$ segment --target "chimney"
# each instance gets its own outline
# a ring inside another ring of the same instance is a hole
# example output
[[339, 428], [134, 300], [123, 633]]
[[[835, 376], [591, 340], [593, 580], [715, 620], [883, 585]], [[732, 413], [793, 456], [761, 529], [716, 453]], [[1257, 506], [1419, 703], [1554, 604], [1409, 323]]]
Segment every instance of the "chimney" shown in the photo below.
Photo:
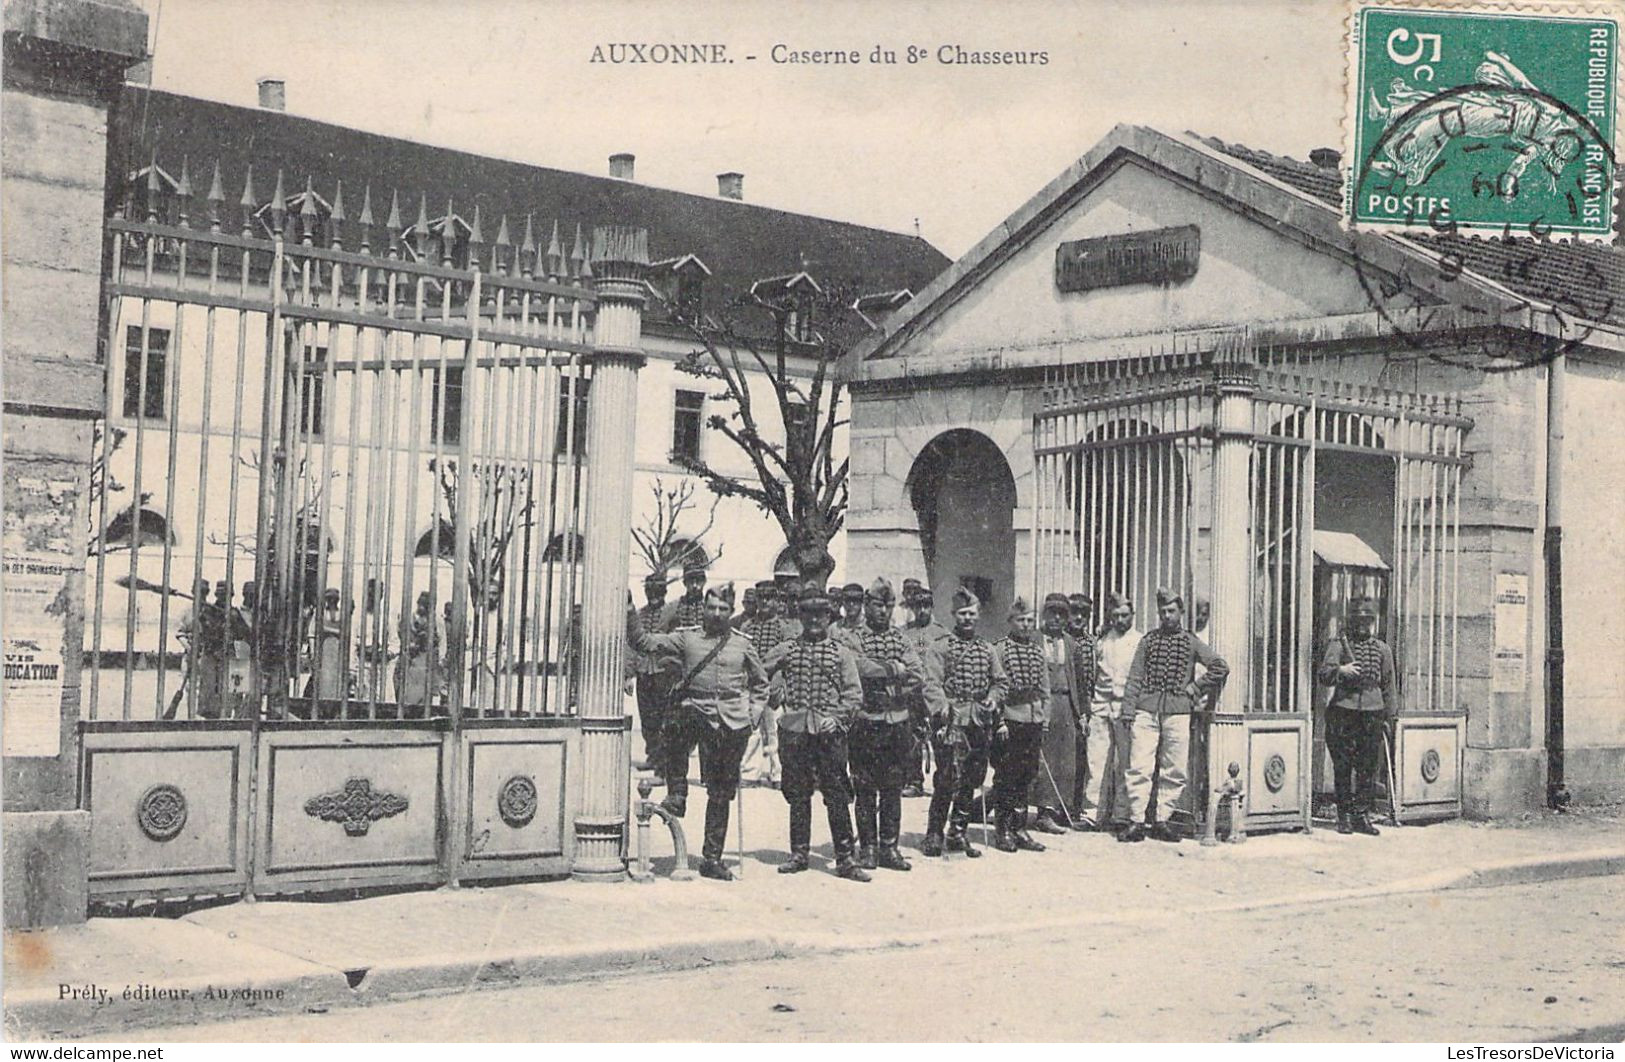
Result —
[[609, 173], [611, 177], [630, 181], [634, 179], [634, 173], [635, 155], [623, 152], [609, 156]]
[[717, 175], [718, 187], [718, 195], [723, 198], [735, 200], [743, 200], [743, 183], [744, 175], [737, 172], [725, 172]]
[[1339, 150], [1327, 147], [1312, 149], [1309, 154], [1310, 163], [1319, 168], [1334, 170], [1339, 168], [1342, 156]]
[[286, 111], [286, 88], [284, 79], [272, 77], [264, 77], [257, 80], [259, 106], [263, 109], [278, 111]]

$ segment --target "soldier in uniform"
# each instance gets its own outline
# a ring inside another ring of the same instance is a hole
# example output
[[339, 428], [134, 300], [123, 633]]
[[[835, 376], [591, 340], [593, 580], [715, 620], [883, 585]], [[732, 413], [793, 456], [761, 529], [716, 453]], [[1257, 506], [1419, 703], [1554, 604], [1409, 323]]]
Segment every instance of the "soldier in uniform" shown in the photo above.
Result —
[[765, 707], [768, 681], [762, 663], [750, 641], [733, 630], [729, 622], [735, 605], [731, 583], [705, 591], [702, 625], [662, 634], [645, 634], [639, 613], [628, 604], [628, 642], [638, 653], [670, 655], [680, 664], [680, 676], [670, 698], [675, 707], [662, 729], [667, 795], [661, 805], [679, 819], [686, 814], [689, 759], [697, 744], [703, 762], [707, 797], [700, 875], [717, 880], [733, 880], [733, 874], [722, 861], [731, 805], [738, 789], [741, 763], [749, 735]]
[[[633, 679], [640, 728], [644, 744], [644, 764], [664, 778], [665, 757], [661, 745], [661, 732], [670, 711], [668, 702], [672, 683], [680, 676], [674, 672], [678, 665], [670, 654], [646, 654], [633, 651], [628, 653], [627, 668]], [[666, 598], [667, 583], [664, 573], [654, 572], [645, 577], [643, 584], [646, 602], [638, 612], [643, 631], [662, 632], [667, 605]]]
[[1125, 713], [1123, 701], [1128, 676], [1143, 633], [1134, 626], [1134, 604], [1125, 594], [1113, 593], [1107, 599], [1107, 624], [1097, 642], [1100, 675], [1095, 716], [1104, 718], [1108, 735], [1104, 763], [1100, 763], [1094, 750], [1088, 752], [1088, 764], [1091, 769], [1083, 796], [1084, 816], [1092, 815], [1099, 830], [1110, 829], [1121, 838], [1129, 823], [1126, 775], [1132, 745], [1131, 714]]
[[911, 765], [917, 762], [910, 719], [910, 698], [918, 698], [941, 708], [941, 685], [926, 674], [919, 652], [891, 621], [894, 604], [893, 588], [884, 578], [877, 578], [866, 592], [864, 626], [856, 633], [843, 631], [840, 635], [855, 657], [863, 690], [863, 707], [849, 735], [851, 771], [855, 791], [859, 862], [866, 870], [881, 867], [902, 872], [912, 869], [898, 848], [901, 826], [901, 794]]
[[[1145, 819], [1149, 809], [1154, 777], [1161, 821], [1151, 825], [1150, 837], [1175, 843], [1181, 838], [1169, 820], [1185, 788], [1191, 713], [1223, 685], [1229, 666], [1195, 634], [1184, 627], [1183, 598], [1172, 590], [1158, 589], [1159, 627], [1143, 636], [1137, 648], [1125, 686], [1123, 705], [1125, 714], [1131, 715], [1132, 743], [1127, 779], [1131, 822], [1119, 839], [1135, 843], [1147, 837]], [[1195, 674], [1199, 664], [1203, 674]]]
[[840, 591], [840, 601], [841, 615], [839, 625], [840, 629], [855, 635], [864, 625], [866, 593], [861, 584], [851, 582], [843, 586]]
[[[777, 694], [770, 684], [768, 701], [760, 723], [753, 731], [747, 747], [742, 772], [743, 780], [777, 787], [780, 776], [777, 740]], [[768, 652], [794, 633], [780, 613], [777, 585], [769, 580], [764, 580], [755, 585], [757, 604], [755, 614], [739, 631], [752, 642], [760, 658], [765, 660]]]
[[[942, 676], [940, 651], [940, 640], [948, 636], [948, 630], [935, 620], [932, 614], [934, 605], [932, 591], [918, 580], [910, 578], [904, 580], [903, 604], [911, 613], [910, 621], [902, 631], [920, 654], [922, 662], [940, 689]], [[925, 796], [924, 779], [932, 770], [932, 711], [922, 695], [910, 697], [911, 718], [915, 736], [915, 756], [911, 764], [909, 782], [904, 791], [904, 796]]]
[[1092, 645], [1080, 651], [1079, 643], [1066, 631], [1070, 605], [1064, 593], [1048, 593], [1043, 603], [1041, 645], [1048, 673], [1049, 693], [1047, 728], [1042, 745], [1040, 768], [1032, 783], [1030, 801], [1038, 810], [1032, 827], [1045, 833], [1060, 833], [1078, 825], [1076, 801], [1078, 754], [1084, 744], [1079, 731], [1086, 717], [1093, 683], [1092, 666]]
[[730, 625], [736, 630], [742, 631], [746, 625], [756, 616], [758, 608], [759, 592], [756, 586], [750, 586], [743, 589], [741, 611], [730, 619]]
[[798, 601], [802, 630], [798, 637], [779, 643], [766, 660], [767, 672], [781, 681], [784, 701], [779, 737], [783, 776], [781, 791], [789, 807], [790, 859], [778, 869], [781, 874], [806, 871], [811, 840], [811, 800], [815, 789], [823, 795], [836, 861], [836, 874], [849, 880], [870, 881], [869, 874], [854, 860], [853, 827], [849, 806], [852, 796], [848, 772], [848, 731], [864, 700], [854, 656], [829, 635], [832, 604], [823, 590], [809, 586]]
[[954, 630], [939, 642], [946, 710], [933, 718], [933, 752], [936, 763], [926, 836], [920, 850], [927, 856], [941, 855], [944, 850], [961, 851], [972, 858], [980, 855], [965, 834], [977, 793], [987, 774], [991, 738], [998, 725], [1006, 678], [995, 646], [976, 635], [980, 601], [967, 588], [959, 588], [954, 594]]
[[1050, 704], [1050, 676], [1044, 650], [1037, 642], [1035, 614], [1024, 597], [1015, 598], [1009, 614], [1010, 634], [996, 645], [998, 658], [1008, 680], [998, 730], [1004, 750], [995, 772], [993, 790], [996, 829], [994, 846], [1001, 851], [1044, 851], [1046, 847], [1032, 837], [1026, 827], [1028, 793], [1040, 771], [1040, 761]]
[[1394, 662], [1391, 648], [1376, 636], [1376, 603], [1364, 595], [1350, 602], [1346, 631], [1328, 645], [1316, 675], [1320, 684], [1333, 687], [1327, 708], [1326, 744], [1333, 763], [1338, 833], [1380, 834], [1370, 819], [1376, 783], [1383, 766], [1383, 734], [1386, 723], [1397, 717], [1399, 701], [1394, 678]]
[[669, 632], [682, 628], [698, 627], [702, 625], [705, 612], [706, 569], [704, 564], [692, 559], [684, 563], [682, 579], [685, 593], [679, 600], [667, 606], [663, 621], [662, 631]]

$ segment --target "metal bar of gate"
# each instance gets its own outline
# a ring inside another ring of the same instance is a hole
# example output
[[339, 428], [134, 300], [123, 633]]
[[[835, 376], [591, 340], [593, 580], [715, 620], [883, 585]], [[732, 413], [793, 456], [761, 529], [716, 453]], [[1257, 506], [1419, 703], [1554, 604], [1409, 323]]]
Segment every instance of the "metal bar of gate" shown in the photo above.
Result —
[[[203, 370], [194, 532], [194, 556], [192, 586], [196, 586], [203, 580], [203, 561], [210, 472], [209, 467], [216, 337], [216, 307], [211, 304], [205, 310], [204, 364]], [[233, 639], [232, 610], [231, 602], [236, 591], [235, 584], [227, 577], [227, 598], [221, 619], [224, 626], [224, 656], [231, 656]], [[211, 244], [209, 248], [209, 270], [206, 290], [210, 295], [217, 291], [220, 246]], [[196, 717], [195, 694], [190, 699], [188, 716]], [[177, 321], [184, 312], [184, 306], [176, 304]], [[227, 504], [234, 504], [235, 495], [228, 495]], [[213, 227], [218, 230], [218, 213]], [[177, 351], [183, 349], [177, 341]]]
[[[163, 398], [167, 423], [167, 442], [164, 513], [164, 539], [162, 543], [160, 616], [157, 646], [156, 706], [155, 715], [161, 717], [165, 711], [166, 680], [168, 672], [168, 626], [172, 585], [173, 545], [169, 529], [174, 526], [174, 506], [181, 406], [182, 375], [179, 370], [184, 350], [183, 333], [184, 307], [176, 304], [166, 355]], [[201, 685], [202, 653], [206, 647], [204, 613], [208, 603], [206, 591], [194, 601], [192, 609], [193, 622], [188, 653], [191, 658], [192, 693], [188, 716], [196, 717], [197, 688]], [[186, 240], [178, 242], [176, 271], [178, 287], [184, 287], [188, 255]], [[197, 595], [198, 587], [195, 581], [191, 589]]]
[[476, 268], [471, 279], [468, 297], [469, 338], [465, 341], [463, 379], [465, 391], [461, 405], [458, 448], [459, 460], [459, 503], [456, 516], [454, 574], [452, 604], [454, 619], [459, 628], [454, 651], [450, 712], [453, 728], [461, 727], [464, 706], [463, 675], [469, 670], [463, 657], [464, 647], [468, 644], [465, 619], [468, 607], [471, 504], [469, 485], [473, 473], [472, 428], [472, 404], [468, 399], [467, 390], [473, 376], [472, 361], [476, 354], [480, 326], [479, 311], [482, 274]]
[[[151, 336], [151, 298], [142, 298], [140, 312], [136, 418], [136, 433], [130, 514], [131, 545], [126, 602], [125, 656], [121, 715], [127, 721], [132, 717], [132, 688], [137, 618], [138, 566], [142, 535], [141, 506], [144, 461], [148, 367]], [[144, 251], [143, 277], [147, 285], [151, 286], [157, 238], [148, 237]], [[149, 209], [149, 221], [155, 220], [156, 213]]]

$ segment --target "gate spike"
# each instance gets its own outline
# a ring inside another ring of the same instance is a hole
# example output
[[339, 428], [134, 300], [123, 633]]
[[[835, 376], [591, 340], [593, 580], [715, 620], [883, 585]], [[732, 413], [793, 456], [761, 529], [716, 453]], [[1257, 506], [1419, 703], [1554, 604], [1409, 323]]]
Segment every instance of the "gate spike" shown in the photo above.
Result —
[[417, 219], [412, 228], [414, 242], [420, 261], [426, 258], [429, 236], [429, 229], [426, 205], [426, 194], [420, 192], [420, 204]]
[[583, 279], [590, 277], [590, 268], [588, 264], [588, 257], [584, 241], [582, 224], [578, 222], [576, 228], [575, 240], [571, 254], [570, 267], [571, 275]]
[[279, 236], [284, 235], [287, 215], [284, 188], [283, 172], [279, 167], [270, 206], [274, 232]]
[[501, 274], [507, 264], [504, 259], [511, 248], [511, 241], [507, 217], [505, 213], [500, 218], [499, 226], [492, 250], [492, 272]]
[[157, 219], [157, 210], [158, 196], [161, 189], [158, 179], [158, 168], [155, 152], [150, 158], [146, 182], [147, 199], [146, 204], [146, 220], [154, 223]]
[[330, 239], [332, 247], [336, 249], [343, 248], [343, 225], [347, 219], [344, 211], [342, 179], [336, 181], [335, 193], [329, 217]]
[[478, 203], [476, 203], [468, 237], [467, 261], [464, 268], [475, 269], [479, 268], [479, 254], [480, 248], [485, 242], [483, 234], [481, 211]]
[[534, 274], [535, 258], [537, 251], [537, 245], [534, 238], [533, 223], [533, 215], [527, 212], [524, 233], [520, 246], [517, 261], [519, 271], [522, 276], [529, 277]]
[[177, 207], [177, 224], [187, 228], [190, 216], [190, 200], [193, 194], [189, 176], [188, 156], [183, 155], [183, 159], [180, 174], [175, 192]]
[[317, 215], [314, 205], [315, 197], [313, 186], [313, 178], [307, 174], [306, 184], [299, 213], [300, 219], [302, 243], [311, 244]]
[[559, 236], [559, 225], [557, 219], [555, 219], [546, 253], [546, 272], [549, 278], [555, 280], [562, 278], [564, 271], [564, 258]]
[[388, 237], [388, 250], [391, 257], [399, 257], [401, 235], [402, 231], [402, 220], [399, 207], [398, 190], [392, 191], [390, 208], [385, 224]]
[[371, 229], [374, 224], [369, 184], [364, 186], [363, 203], [357, 222], [360, 230], [359, 235], [359, 247], [364, 252], [369, 251], [371, 244]]
[[455, 219], [452, 200], [449, 196], [446, 209], [440, 232], [441, 256], [443, 264], [450, 266], [453, 262], [453, 252], [456, 240]]
[[242, 216], [242, 233], [249, 236], [252, 232], [252, 224], [257, 205], [253, 185], [253, 170], [251, 162], [246, 169], [244, 188], [239, 204]]
[[224, 198], [220, 166], [218, 158], [214, 164], [211, 182], [207, 196], [208, 209], [211, 229], [218, 232], [221, 226], [221, 210]]

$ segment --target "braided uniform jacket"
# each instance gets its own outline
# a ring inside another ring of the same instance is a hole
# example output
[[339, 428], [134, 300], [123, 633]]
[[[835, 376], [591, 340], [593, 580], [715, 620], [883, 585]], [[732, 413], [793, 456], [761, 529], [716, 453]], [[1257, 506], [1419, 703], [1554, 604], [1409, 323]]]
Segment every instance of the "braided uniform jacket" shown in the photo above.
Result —
[[704, 615], [704, 598], [691, 602], [684, 597], [666, 606], [663, 630], [668, 632], [684, 628], [701, 626]]
[[[1397, 713], [1398, 705], [1392, 653], [1386, 643], [1374, 637], [1364, 639], [1340, 638], [1330, 643], [1317, 674], [1319, 683], [1333, 687], [1329, 705], [1355, 711]], [[1352, 662], [1359, 671], [1359, 679], [1349, 680], [1336, 674], [1340, 665]]]
[[1008, 722], [1043, 724], [1047, 722], [1050, 687], [1049, 669], [1042, 644], [1037, 638], [1025, 641], [1010, 635], [997, 644], [997, 650], [1008, 679], [1008, 688], [1005, 696], [1003, 718]]
[[746, 622], [742, 629], [742, 633], [749, 638], [759, 653], [764, 655], [792, 633], [783, 618], [777, 615], [769, 617], [756, 617]]
[[[1123, 701], [1125, 709], [1134, 712], [1150, 712], [1157, 715], [1188, 714], [1194, 710], [1199, 699], [1218, 688], [1229, 673], [1228, 664], [1189, 630], [1164, 631], [1160, 627], [1144, 635], [1135, 654], [1125, 686]], [[1197, 679], [1195, 667], [1199, 662], [1203, 668], [1202, 676]]]
[[[640, 653], [634, 650], [627, 653], [627, 674], [646, 676], [673, 670], [667, 664], [670, 658], [657, 653]], [[668, 607], [666, 602], [647, 603], [637, 611], [643, 631], [658, 632], [662, 630], [662, 617]], [[669, 681], [674, 682], [682, 676], [676, 674], [668, 674]]]
[[1081, 718], [1090, 716], [1097, 688], [1101, 681], [1101, 654], [1098, 640], [1091, 632], [1073, 636], [1074, 647], [1073, 668], [1073, 699], [1074, 709]]
[[781, 731], [816, 734], [846, 730], [862, 705], [863, 695], [854, 656], [831, 635], [815, 640], [800, 637], [782, 642], [771, 651], [765, 665], [767, 672], [781, 684], [783, 699], [783, 714], [779, 722]]
[[952, 723], [959, 726], [973, 724], [984, 725], [996, 719], [998, 705], [1002, 702], [1006, 685], [1006, 678], [1000, 657], [992, 644], [978, 637], [963, 637], [955, 632], [938, 642], [942, 656], [943, 686], [948, 701]]
[[859, 630], [841, 632], [842, 639], [854, 656], [863, 689], [863, 716], [876, 723], [905, 723], [909, 715], [909, 697], [918, 694], [927, 680], [920, 654], [902, 631], [890, 626], [876, 632], [866, 622]]

